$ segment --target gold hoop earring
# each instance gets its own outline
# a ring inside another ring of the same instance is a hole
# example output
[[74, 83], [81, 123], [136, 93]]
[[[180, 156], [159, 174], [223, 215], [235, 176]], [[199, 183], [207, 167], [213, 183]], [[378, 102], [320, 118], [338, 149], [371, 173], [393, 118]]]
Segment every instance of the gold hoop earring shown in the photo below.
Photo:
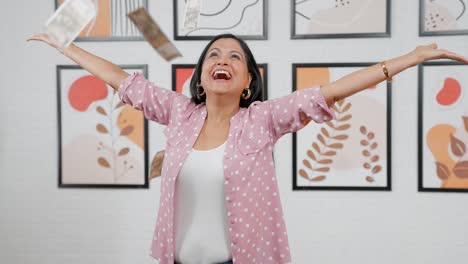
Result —
[[249, 88], [245, 88], [247, 89], [244, 89], [244, 91], [247, 91], [247, 95], [246, 96], [243, 91], [242, 95], [242, 98], [245, 100], [249, 99], [251, 95], [251, 90]]
[[[197, 95], [200, 99], [204, 94], [205, 96], [205, 92], [203, 88], [200, 84], [197, 84], [196, 91], [197, 91]], [[202, 90], [202, 92], [200, 92], [200, 87]]]

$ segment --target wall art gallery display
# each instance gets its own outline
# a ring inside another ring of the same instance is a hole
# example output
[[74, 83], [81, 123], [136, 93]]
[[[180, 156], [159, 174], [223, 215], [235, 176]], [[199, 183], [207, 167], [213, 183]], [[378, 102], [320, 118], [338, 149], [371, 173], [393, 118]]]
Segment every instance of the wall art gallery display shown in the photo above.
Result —
[[[118, 93], [105, 83], [78, 66], [64, 65], [58, 65], [57, 70], [58, 130], [59, 143], [58, 180], [59, 187], [90, 187], [113, 188], [148, 188], [147, 122], [142, 113], [121, 102]], [[142, 73], [147, 77], [147, 65], [130, 65], [121, 67], [130, 73], [137, 72]]]
[[440, 0], [436, 1], [432, 0], [420, 0], [420, 36], [450, 35], [464, 35], [468, 34], [468, 21], [467, 0], [446, 0], [442, 1]]
[[468, 103], [467, 99], [468, 93], [468, 66], [455, 62], [432, 62], [419, 65], [419, 97], [418, 111], [419, 115], [418, 124], [418, 145], [419, 191], [462, 192], [468, 192]]
[[267, 6], [268, 0], [202, 0], [201, 3], [197, 26], [195, 28], [186, 30], [184, 27], [186, 4], [189, 0], [174, 0], [174, 40], [208, 40], [217, 35], [223, 33], [232, 33], [244, 39], [253, 39], [262, 40], [267, 39]]
[[[144, 39], [137, 28], [127, 16], [127, 14], [141, 7], [148, 9], [148, 0], [93, 0], [93, 2], [98, 3], [97, 8], [97, 16], [95, 22], [91, 21], [87, 27], [81, 32], [76, 41], [142, 41]], [[65, 0], [55, 0], [55, 7], [58, 8]]]
[[[390, 84], [382, 82], [344, 99], [338, 101], [332, 106], [336, 119], [320, 124], [312, 123], [293, 134], [293, 190], [391, 190], [391, 93]], [[325, 63], [323, 64], [293, 64], [293, 91], [333, 82], [348, 74], [372, 65], [368, 63]]]
[[291, 38], [296, 39], [319, 38], [349, 38], [372, 37], [390, 37], [390, 0], [291, 0], [292, 5], [291, 10]]

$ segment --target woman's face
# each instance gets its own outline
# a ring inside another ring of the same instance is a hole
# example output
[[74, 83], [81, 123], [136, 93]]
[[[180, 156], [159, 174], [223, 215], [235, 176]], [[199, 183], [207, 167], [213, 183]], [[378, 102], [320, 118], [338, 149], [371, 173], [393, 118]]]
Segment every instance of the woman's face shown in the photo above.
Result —
[[214, 95], [230, 95], [237, 100], [239, 99], [243, 90], [249, 87], [251, 79], [251, 75], [248, 71], [246, 56], [237, 40], [229, 38], [222, 38], [214, 42], [209, 48], [202, 66], [201, 81], [201, 85], [205, 90], [207, 98]]

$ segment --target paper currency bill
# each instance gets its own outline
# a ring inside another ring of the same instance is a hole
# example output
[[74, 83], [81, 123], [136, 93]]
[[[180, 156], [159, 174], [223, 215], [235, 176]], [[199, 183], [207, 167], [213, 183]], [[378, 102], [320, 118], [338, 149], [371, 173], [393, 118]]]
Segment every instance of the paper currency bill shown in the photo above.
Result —
[[128, 16], [130, 19], [144, 36], [145, 38], [162, 57], [169, 61], [177, 57], [182, 56], [175, 46], [174, 46], [156, 23], [148, 13], [145, 8], [140, 8], [128, 14]]
[[195, 30], [198, 26], [198, 22], [200, 14], [201, 4], [201, 0], [187, 0], [186, 3], [185, 7], [184, 28], [185, 31]]
[[58, 45], [61, 50], [65, 49], [75, 39], [91, 20], [95, 19], [97, 12], [94, 0], [67, 0], [62, 4], [46, 22], [44, 26], [44, 32], [48, 34]]

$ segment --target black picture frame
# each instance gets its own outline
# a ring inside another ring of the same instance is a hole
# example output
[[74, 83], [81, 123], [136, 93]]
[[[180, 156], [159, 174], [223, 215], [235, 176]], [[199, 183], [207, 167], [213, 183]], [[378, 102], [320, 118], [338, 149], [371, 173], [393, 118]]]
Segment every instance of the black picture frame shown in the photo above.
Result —
[[[172, 64], [171, 74], [172, 78], [172, 90], [175, 91], [177, 90], [177, 86], [176, 82], [177, 78], [177, 69], [194, 69], [196, 65], [197, 64]], [[266, 63], [257, 63], [258, 67], [263, 69], [263, 97], [263, 101], [268, 100], [268, 64]]]
[[[425, 26], [426, 21], [425, 20], [425, 15], [426, 7], [425, 0], [420, 0], [419, 3], [420, 6], [419, 11], [419, 36], [447, 36], [464, 35], [468, 35], [468, 27], [467, 29], [457, 30], [444, 30], [430, 31], [426, 31], [424, 26]], [[468, 15], [465, 11], [466, 7], [464, 2], [461, 2], [462, 6], [463, 4], [462, 11], [461, 15]]]
[[[446, 187], [442, 188], [428, 187], [424, 187], [424, 149], [423, 151], [424, 144], [424, 140], [426, 136], [423, 131], [424, 127], [424, 123], [423, 119], [425, 110], [424, 105], [424, 69], [427, 67], [436, 67], [441, 66], [445, 67], [460, 66], [466, 66], [468, 71], [468, 65], [459, 62], [449, 61], [436, 61], [432, 62], [427, 62], [418, 65], [418, 140], [417, 144], [418, 152], [418, 192], [447, 192], [464, 193], [468, 192], [468, 188], [454, 188]], [[461, 122], [460, 125], [464, 125]]]
[[[392, 99], [391, 83], [387, 83], [386, 86], [386, 119], [387, 117], [386, 126], [386, 150], [387, 160], [386, 181], [387, 185], [382, 187], [383, 186], [299, 186], [297, 182], [297, 161], [298, 157], [297, 150], [297, 133], [301, 131], [293, 132], [292, 151], [292, 160], [293, 164], [292, 169], [292, 190], [295, 191], [329, 190], [342, 191], [392, 191], [392, 178], [391, 174], [392, 170], [392, 153], [391, 149], [392, 143], [392, 138], [391, 134], [392, 128], [392, 124], [391, 115], [392, 109], [391, 105]], [[357, 62], [355, 63], [293, 63], [292, 68], [292, 92], [296, 91], [297, 83], [297, 69], [307, 67], [321, 68], [330, 67], [336, 68], [345, 67], [368, 67], [377, 64], [372, 62]], [[311, 125], [317, 125], [316, 123]]]
[[[183, 35], [179, 33], [179, 17], [185, 16], [182, 14], [178, 14], [178, 9], [179, 1], [185, 1], [183, 0], [173, 0], [173, 7], [174, 16], [173, 14], [174, 22], [174, 40], [211, 40], [215, 36], [219, 34], [223, 33], [229, 30], [229, 28], [223, 29], [219, 29], [218, 33], [211, 35], [197, 35], [193, 36]], [[244, 40], [268, 40], [268, 0], [256, 0], [255, 2], [244, 7], [240, 20], [235, 26], [243, 19], [246, 8], [247, 8], [261, 1], [263, 4], [263, 10], [262, 15], [263, 17], [262, 34], [254, 35], [248, 35], [236, 33], [235, 35], [240, 38]], [[228, 7], [232, 3], [232, 1], [228, 1]], [[227, 7], [226, 7], [220, 12], [223, 12]], [[206, 15], [211, 17], [212, 15]], [[203, 16], [203, 14], [200, 15]]]
[[[115, 188], [119, 189], [128, 188], [143, 188], [148, 189], [149, 185], [148, 172], [149, 174], [148, 151], [148, 124], [147, 120], [143, 115], [144, 151], [144, 170], [143, 168], [144, 174], [144, 184], [98, 184], [92, 183], [88, 184], [74, 183], [63, 183], [63, 170], [62, 131], [62, 106], [61, 97], [62, 89], [61, 84], [62, 82], [61, 77], [62, 71], [73, 70], [85, 70], [77, 65], [56, 65], [57, 96], [57, 100], [58, 144], [58, 188], [105, 188], [110, 189]], [[120, 65], [118, 66], [125, 70], [141, 70], [146, 79], [148, 76], [148, 65], [141, 65]]]
[[[136, 36], [120, 36], [98, 37], [78, 37], [73, 41], [80, 42], [95, 42], [118, 41], [144, 41], [145, 39], [136, 26], [131, 22], [127, 16], [128, 12], [124, 12], [126, 20], [125, 25], [126, 28], [130, 28], [131, 32], [139, 34]], [[148, 10], [148, 0], [123, 0], [119, 0], [119, 8], [130, 8], [133, 10], [137, 9], [139, 6], [134, 6], [138, 3], [132, 3], [132, 1], [137, 1], [143, 3], [143, 7]], [[60, 6], [58, 0], [55, 0], [55, 10]], [[115, 20], [111, 17], [112, 20], [111, 23], [117, 23], [116, 18]], [[123, 28], [123, 22], [118, 24]], [[123, 4], [122, 1], [126, 1]], [[131, 1], [128, 4], [127, 1]]]
[[304, 19], [311, 19], [297, 11], [296, 6], [309, 0], [291, 0], [291, 39], [323, 39], [330, 38], [334, 39], [345, 38], [387, 38], [391, 37], [391, 0], [386, 0], [386, 27], [385, 32], [380, 32], [358, 33], [341, 33], [321, 34], [298, 34], [296, 31], [297, 26], [296, 19], [301, 16]]

